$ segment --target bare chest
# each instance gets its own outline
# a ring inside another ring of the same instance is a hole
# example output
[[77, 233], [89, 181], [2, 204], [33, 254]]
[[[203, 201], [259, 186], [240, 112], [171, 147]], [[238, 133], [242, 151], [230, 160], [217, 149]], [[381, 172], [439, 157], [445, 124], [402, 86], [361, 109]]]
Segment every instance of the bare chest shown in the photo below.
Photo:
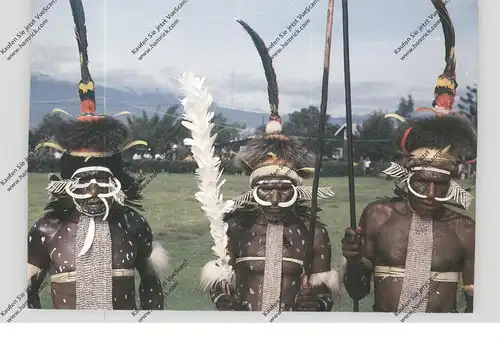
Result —
[[[258, 274], [263, 274], [265, 266], [264, 261], [266, 254], [266, 247], [269, 238], [267, 225], [259, 225], [255, 224], [249, 230], [239, 231], [236, 239], [232, 241], [236, 247], [237, 263], [237, 268], [243, 269]], [[284, 275], [294, 275], [301, 272], [303, 261], [305, 256], [307, 231], [303, 226], [296, 224], [284, 225], [282, 229], [283, 237], [281, 245], [276, 245], [280, 240], [269, 240], [269, 247], [281, 247], [283, 260], [282, 270]]]
[[[404, 267], [406, 261], [411, 219], [411, 217], [394, 217], [389, 220], [382, 226], [378, 230], [372, 237], [375, 247], [375, 263], [379, 265]], [[453, 225], [449, 222], [445, 222], [433, 221], [432, 270], [446, 272], [455, 271], [461, 267], [464, 251], [463, 247], [456, 233]]]

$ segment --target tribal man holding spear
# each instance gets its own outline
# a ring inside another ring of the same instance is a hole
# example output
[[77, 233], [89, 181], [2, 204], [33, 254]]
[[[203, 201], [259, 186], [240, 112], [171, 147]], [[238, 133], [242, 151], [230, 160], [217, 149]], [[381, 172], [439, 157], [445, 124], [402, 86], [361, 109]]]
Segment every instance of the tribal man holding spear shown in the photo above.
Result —
[[[186, 77], [181, 81], [186, 97], [183, 102], [186, 111], [184, 124], [192, 133], [193, 138], [184, 141], [190, 145], [199, 167], [197, 171], [200, 190], [195, 197], [203, 204], [203, 209], [211, 222], [211, 233], [215, 242], [214, 250], [219, 259], [207, 263], [202, 272], [202, 289], [209, 290], [213, 302], [219, 310], [240, 310], [261, 311], [272, 316], [282, 311], [331, 311], [341, 285], [339, 273], [331, 268], [331, 247], [325, 224], [318, 222], [315, 228], [311, 264], [306, 264], [306, 250], [309, 243], [311, 208], [308, 203], [312, 196], [312, 188], [303, 184], [303, 180], [313, 174], [315, 157], [293, 139], [281, 133], [281, 119], [278, 113], [278, 90], [275, 72], [265, 44], [257, 33], [245, 22], [237, 20], [253, 40], [263, 64], [268, 84], [268, 92], [271, 114], [263, 137], [252, 139], [237, 157], [237, 165], [250, 175], [248, 191], [224, 203], [218, 190], [222, 184], [219, 158], [214, 158], [212, 148], [214, 136], [210, 136], [213, 113], [207, 113], [211, 98], [196, 78]], [[334, 195], [330, 188], [318, 188], [318, 198], [328, 198]], [[307, 267], [311, 268], [308, 285], [302, 285], [303, 276]]]
[[467, 152], [476, 153], [476, 134], [469, 122], [451, 112], [457, 85], [455, 78], [454, 30], [446, 8], [441, 0], [432, 0], [443, 25], [446, 49], [446, 69], [438, 78], [432, 110], [436, 116], [408, 122], [400, 118], [404, 125], [398, 141], [404, 156], [402, 164], [393, 163], [384, 173], [396, 179], [398, 197], [369, 204], [364, 210], [357, 229], [348, 228], [342, 241], [343, 250], [348, 262], [344, 282], [349, 295], [356, 301], [366, 296], [370, 291], [371, 276], [374, 276], [375, 311], [383, 312], [404, 313], [403, 322], [412, 312], [457, 312], [456, 293], [461, 274], [466, 302], [465, 312], [472, 312], [474, 276], [475, 223], [471, 217], [443, 205], [451, 200], [467, 210], [473, 197], [451, 178], [456, 175], [460, 155]]

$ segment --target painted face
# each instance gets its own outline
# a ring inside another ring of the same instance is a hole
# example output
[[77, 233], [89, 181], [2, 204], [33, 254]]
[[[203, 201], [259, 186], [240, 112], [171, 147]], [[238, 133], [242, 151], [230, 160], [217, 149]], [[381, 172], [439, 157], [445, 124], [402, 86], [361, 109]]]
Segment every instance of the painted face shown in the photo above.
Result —
[[113, 177], [112, 173], [108, 168], [102, 167], [86, 167], [77, 170], [66, 187], [66, 192], [73, 197], [75, 204], [83, 214], [90, 216], [104, 216], [105, 220], [109, 213], [109, 208], [115, 199], [122, 205], [119, 194], [121, 191], [121, 185], [119, 181]]
[[270, 217], [277, 218], [283, 217], [296, 201], [298, 195], [297, 190], [291, 181], [287, 179], [264, 179], [259, 181], [258, 181], [254, 189], [253, 195], [255, 200], [260, 206], [263, 212]]
[[416, 171], [409, 179], [409, 203], [414, 210], [421, 214], [431, 214], [442, 208], [450, 186], [451, 175], [424, 169]]

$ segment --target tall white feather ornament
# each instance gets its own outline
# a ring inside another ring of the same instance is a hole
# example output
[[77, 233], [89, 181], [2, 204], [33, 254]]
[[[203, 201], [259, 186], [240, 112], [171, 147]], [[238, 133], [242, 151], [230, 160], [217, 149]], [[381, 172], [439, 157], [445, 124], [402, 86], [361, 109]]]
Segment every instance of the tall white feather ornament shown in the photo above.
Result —
[[201, 287], [203, 291], [212, 287], [215, 283], [220, 282], [232, 283], [234, 278], [234, 271], [229, 263], [230, 258], [227, 252], [227, 234], [228, 225], [223, 219], [224, 215], [233, 209], [234, 204], [232, 200], [224, 201], [220, 190], [225, 181], [222, 177], [223, 172], [220, 168], [221, 160], [215, 154], [214, 142], [217, 135], [210, 135], [215, 124], [211, 122], [215, 113], [208, 110], [212, 103], [212, 96], [204, 85], [205, 78], [194, 77], [193, 73], [184, 73], [179, 80], [181, 93], [185, 96], [181, 101], [184, 111], [182, 124], [191, 132], [191, 138], [184, 139], [184, 144], [190, 146], [192, 155], [197, 164], [196, 176], [199, 190], [194, 197], [201, 203], [201, 207], [210, 223], [210, 233], [214, 241], [213, 251], [217, 259], [209, 262], [204, 266], [201, 272]]

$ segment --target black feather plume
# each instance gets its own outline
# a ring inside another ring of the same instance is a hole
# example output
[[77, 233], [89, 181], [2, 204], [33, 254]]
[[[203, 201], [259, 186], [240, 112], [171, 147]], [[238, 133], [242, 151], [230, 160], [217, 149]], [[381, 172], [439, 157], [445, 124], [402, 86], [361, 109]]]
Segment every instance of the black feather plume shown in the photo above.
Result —
[[443, 1], [444, 0], [431, 0], [433, 4], [436, 9], [440, 19], [443, 30], [445, 41], [445, 59], [446, 65], [445, 69], [443, 73], [448, 76], [454, 76], [455, 71], [456, 61], [454, 53], [455, 41], [455, 34], [454, 27], [448, 12]]
[[[85, 15], [83, 5], [81, 0], [70, 0], [70, 4], [75, 26], [75, 34], [78, 46], [81, 69], [81, 80], [79, 84], [79, 93], [81, 101], [90, 100], [95, 103], [95, 95], [92, 78], [88, 66], [89, 62], [87, 48], [88, 50], [87, 31], [85, 21]], [[87, 88], [90, 84], [90, 88], [87, 90], [81, 90]]]
[[268, 86], [268, 98], [270, 106], [272, 116], [278, 116], [279, 98], [278, 87], [276, 75], [275, 71], [272, 64], [272, 60], [267, 49], [266, 45], [262, 39], [248, 24], [241, 20], [236, 20], [245, 30], [250, 36], [258, 52], [261, 59], [263, 65]]

